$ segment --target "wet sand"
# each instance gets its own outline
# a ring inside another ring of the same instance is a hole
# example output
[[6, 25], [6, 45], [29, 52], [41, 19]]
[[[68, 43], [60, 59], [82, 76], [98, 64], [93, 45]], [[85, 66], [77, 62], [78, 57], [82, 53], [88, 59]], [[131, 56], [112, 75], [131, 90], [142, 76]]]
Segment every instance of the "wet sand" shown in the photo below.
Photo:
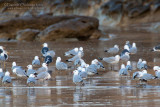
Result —
[[[72, 74], [73, 68], [67, 71], [57, 71], [55, 68], [55, 61], [57, 56], [61, 56], [64, 63], [67, 58], [63, 56], [64, 52], [75, 47], [84, 47], [84, 52], [85, 54], [83, 58], [86, 62], [90, 64], [91, 60], [100, 56], [103, 57], [114, 56], [104, 52], [104, 49], [111, 47], [115, 44], [118, 44], [120, 48], [120, 52], [122, 50], [126, 40], [137, 43], [138, 53], [134, 55], [131, 55], [130, 59], [135, 73], [136, 69], [136, 64], [139, 58], [145, 59], [148, 63], [149, 67], [148, 72], [154, 74], [155, 74], [152, 69], [154, 65], [160, 65], [160, 53], [156, 52], [151, 52], [150, 49], [155, 45], [159, 43], [160, 38], [159, 34], [143, 33], [133, 32], [129, 33], [125, 32], [118, 33], [114, 33], [116, 37], [107, 41], [93, 40], [75, 42], [77, 41], [68, 42], [62, 41], [48, 42], [49, 48], [54, 50], [56, 53], [56, 57], [54, 57], [54, 62], [49, 65], [49, 69], [51, 70], [52, 79], [45, 81], [38, 81], [34, 87], [28, 87], [26, 83], [26, 79], [15, 78], [13, 77], [17, 77], [11, 73], [13, 80], [12, 84], [8, 88], [1, 84], [0, 91], [0, 107], [10, 107], [43, 106], [47, 107], [54, 106], [75, 107], [82, 106], [98, 106], [96, 107], [105, 106], [128, 106], [140, 106], [151, 107], [160, 105], [160, 81], [154, 80], [149, 81], [145, 86], [141, 87], [138, 86], [136, 81], [131, 79], [130, 76], [119, 78], [118, 72], [121, 62], [117, 65], [114, 66], [114, 70], [110, 70], [110, 65], [104, 62], [103, 63], [106, 69], [104, 70], [99, 70], [99, 75], [91, 76], [85, 80], [85, 86], [81, 87], [76, 87], [72, 80]], [[22, 66], [26, 69], [26, 66], [31, 63], [35, 55], [41, 56], [40, 50], [42, 46], [40, 42], [1, 42], [0, 45], [4, 46], [9, 53], [9, 58], [6, 63], [7, 70], [11, 71], [11, 65], [13, 61], [17, 61], [17, 65]], [[71, 63], [68, 65], [72, 65]]]

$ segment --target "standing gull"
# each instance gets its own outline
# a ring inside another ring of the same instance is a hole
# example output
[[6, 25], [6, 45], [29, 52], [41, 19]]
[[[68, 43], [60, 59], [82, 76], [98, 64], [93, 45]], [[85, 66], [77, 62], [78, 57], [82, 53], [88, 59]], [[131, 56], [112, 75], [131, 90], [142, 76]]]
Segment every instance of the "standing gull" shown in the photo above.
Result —
[[65, 56], [72, 56], [75, 55], [73, 56], [77, 55], [78, 51], [78, 48], [77, 47], [73, 49], [66, 52], [65, 51]]
[[48, 70], [43, 72], [42, 72], [37, 75], [36, 75], [35, 79], [40, 80], [47, 80], [51, 78], [51, 76], [48, 72]]
[[61, 61], [61, 57], [57, 57], [56, 64], [56, 68], [59, 70], [67, 70], [68, 69], [68, 65], [66, 63], [62, 62]]
[[4, 73], [2, 68], [0, 68], [0, 78], [1, 80], [4, 76]]
[[136, 43], [133, 43], [131, 49], [130, 47], [129, 51], [131, 54], [136, 54], [137, 52], [137, 50]]
[[30, 74], [34, 74], [35, 73], [35, 69], [34, 71], [32, 65], [28, 65], [27, 68], [28, 68], [27, 72], [27, 76], [30, 76]]
[[16, 66], [16, 62], [13, 62], [12, 65], [12, 72], [18, 76], [19, 77], [27, 77], [26, 71], [24, 69], [23, 70], [21, 66]]
[[42, 66], [43, 67], [41, 67], [36, 70], [36, 74], [38, 74], [42, 72], [48, 71], [48, 68], [46, 63], [43, 63]]
[[5, 73], [5, 75], [2, 80], [2, 81], [4, 84], [7, 83], [11, 83], [11, 79], [10, 74], [7, 70]]
[[120, 71], [119, 69], [119, 73], [120, 77], [122, 75], [128, 75], [128, 73], [127, 69], [126, 69], [124, 64], [122, 64], [121, 67]]
[[127, 61], [126, 69], [129, 71], [133, 71], [132, 70], [131, 62], [129, 61]]
[[137, 68], [140, 69], [141, 69], [140, 66], [141, 68], [142, 59], [140, 58], [137, 63]]
[[32, 65], [40, 65], [40, 61], [38, 56], [35, 56], [33, 62], [32, 60]]
[[158, 46], [152, 47], [154, 48], [150, 51], [160, 51], [160, 44], [156, 45]]
[[129, 47], [130, 46], [126, 45], [125, 44], [124, 49], [120, 54], [120, 56], [123, 56], [127, 51], [129, 54]]
[[130, 58], [129, 53], [127, 52], [121, 56], [120, 59], [123, 61], [128, 61]]
[[49, 44], [45, 43], [44, 42], [43, 47], [41, 51], [42, 55], [45, 56], [45, 55], [49, 50], [48, 45]]
[[[118, 55], [110, 57], [99, 58], [99, 59], [104, 61], [112, 65], [113, 65], [118, 63], [120, 59], [120, 56]], [[111, 70], [112, 68], [112, 67], [111, 65]]]
[[32, 85], [30, 84], [35, 84], [36, 81], [35, 76], [34, 74], [30, 74], [28, 79], [27, 80], [27, 84]]
[[119, 46], [118, 45], [113, 45], [115, 46], [104, 51], [111, 54], [117, 54], [119, 51]]
[[73, 82], [77, 85], [83, 85], [83, 80], [79, 74], [78, 70], [74, 70], [73, 73]]

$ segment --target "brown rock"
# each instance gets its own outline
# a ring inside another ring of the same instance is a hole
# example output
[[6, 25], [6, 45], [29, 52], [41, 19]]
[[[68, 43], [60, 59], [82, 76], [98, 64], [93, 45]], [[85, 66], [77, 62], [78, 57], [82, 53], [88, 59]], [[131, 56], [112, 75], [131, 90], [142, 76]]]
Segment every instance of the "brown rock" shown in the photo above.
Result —
[[80, 40], [85, 40], [89, 38], [94, 32], [94, 31], [98, 29], [99, 23], [98, 25], [98, 20], [96, 18], [80, 16], [78, 17], [76, 17], [72, 19], [70, 19], [66, 21], [62, 21], [56, 24], [54, 24], [48, 27], [43, 31], [39, 34], [37, 39], [41, 41], [55, 40], [61, 38], [78, 38]]
[[[72, 37], [76, 37], [80, 39], [86, 39], [90, 37], [94, 31], [95, 30], [97, 30], [99, 25], [98, 23], [98, 19], [90, 17], [78, 16], [74, 15], [70, 16], [63, 16], [65, 15], [57, 16], [53, 16], [46, 14], [43, 15], [30, 17], [21, 17], [15, 18], [1, 22], [0, 25], [0, 32], [1, 38], [14, 39], [15, 39], [18, 31], [26, 29], [33, 29], [44, 30], [39, 36], [41, 41], [42, 40], [55, 40], [56, 38], [60, 38], [67, 37], [65, 38]], [[31, 40], [27, 38], [27, 37], [21, 37], [19, 38], [22, 39]], [[25, 35], [29, 35], [27, 34], [22, 34]], [[31, 32], [33, 33], [32, 30]], [[33, 38], [30, 39], [32, 40]], [[44, 37], [43, 35], [44, 33]]]
[[16, 39], [22, 41], [20, 40], [33, 41], [34, 40], [36, 36], [40, 31], [35, 29], [24, 29], [26, 30], [21, 30], [17, 32], [17, 34]]

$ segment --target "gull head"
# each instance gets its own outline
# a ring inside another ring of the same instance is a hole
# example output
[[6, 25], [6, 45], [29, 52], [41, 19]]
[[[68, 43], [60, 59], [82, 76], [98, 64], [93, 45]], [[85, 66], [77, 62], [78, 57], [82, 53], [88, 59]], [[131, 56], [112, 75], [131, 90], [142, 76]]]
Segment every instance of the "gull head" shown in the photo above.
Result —
[[83, 51], [83, 47], [80, 47], [79, 50], [82, 51]]
[[32, 65], [28, 65], [27, 67], [28, 69], [32, 69]]
[[10, 76], [10, 74], [7, 70], [5, 73], [5, 76]]
[[74, 70], [73, 73], [74, 75], [78, 75], [79, 71], [78, 73], [78, 70]]
[[127, 45], [125, 45], [124, 48], [125, 49], [129, 51], [129, 46]]
[[124, 69], [125, 67], [125, 65], [123, 63], [121, 66], [121, 69]]
[[114, 48], [119, 48], [119, 46], [118, 45], [114, 45]]
[[57, 58], [56, 62], [60, 62], [61, 61], [61, 57], [57, 57]]
[[120, 59], [120, 56], [118, 55], [115, 56], [116, 59]]
[[73, 51], [78, 52], [78, 48], [77, 47], [73, 49], [75, 50]]
[[39, 59], [38, 55], [37, 57], [36, 55], [34, 59]]
[[49, 44], [45, 43], [44, 42], [43, 47], [48, 47], [48, 45]]
[[42, 63], [43, 68], [44, 67], [47, 67], [47, 64], [46, 63]]
[[127, 65], [131, 65], [131, 62], [129, 61], [127, 61]]
[[0, 72], [3, 72], [3, 70], [4, 69], [0, 68]]
[[16, 66], [16, 62], [12, 62], [12, 66]]
[[134, 43], [133, 42], [132, 47], [136, 47], [136, 43]]
[[142, 73], [147, 73], [147, 70], [143, 70]]
[[130, 42], [131, 41], [126, 41], [126, 44], [129, 44]]
[[153, 69], [154, 71], [158, 71], [160, 69], [159, 66], [154, 66]]

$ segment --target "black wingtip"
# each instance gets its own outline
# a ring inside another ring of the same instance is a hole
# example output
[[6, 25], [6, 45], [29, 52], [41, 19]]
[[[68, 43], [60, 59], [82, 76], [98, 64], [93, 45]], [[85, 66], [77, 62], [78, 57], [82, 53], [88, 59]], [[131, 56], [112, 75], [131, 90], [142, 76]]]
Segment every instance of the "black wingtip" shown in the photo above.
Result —
[[98, 58], [99, 60], [103, 60], [103, 58], [99, 57]]
[[149, 51], [154, 52], [154, 50], [152, 49]]
[[104, 52], [108, 52], [108, 50], [104, 50]]

